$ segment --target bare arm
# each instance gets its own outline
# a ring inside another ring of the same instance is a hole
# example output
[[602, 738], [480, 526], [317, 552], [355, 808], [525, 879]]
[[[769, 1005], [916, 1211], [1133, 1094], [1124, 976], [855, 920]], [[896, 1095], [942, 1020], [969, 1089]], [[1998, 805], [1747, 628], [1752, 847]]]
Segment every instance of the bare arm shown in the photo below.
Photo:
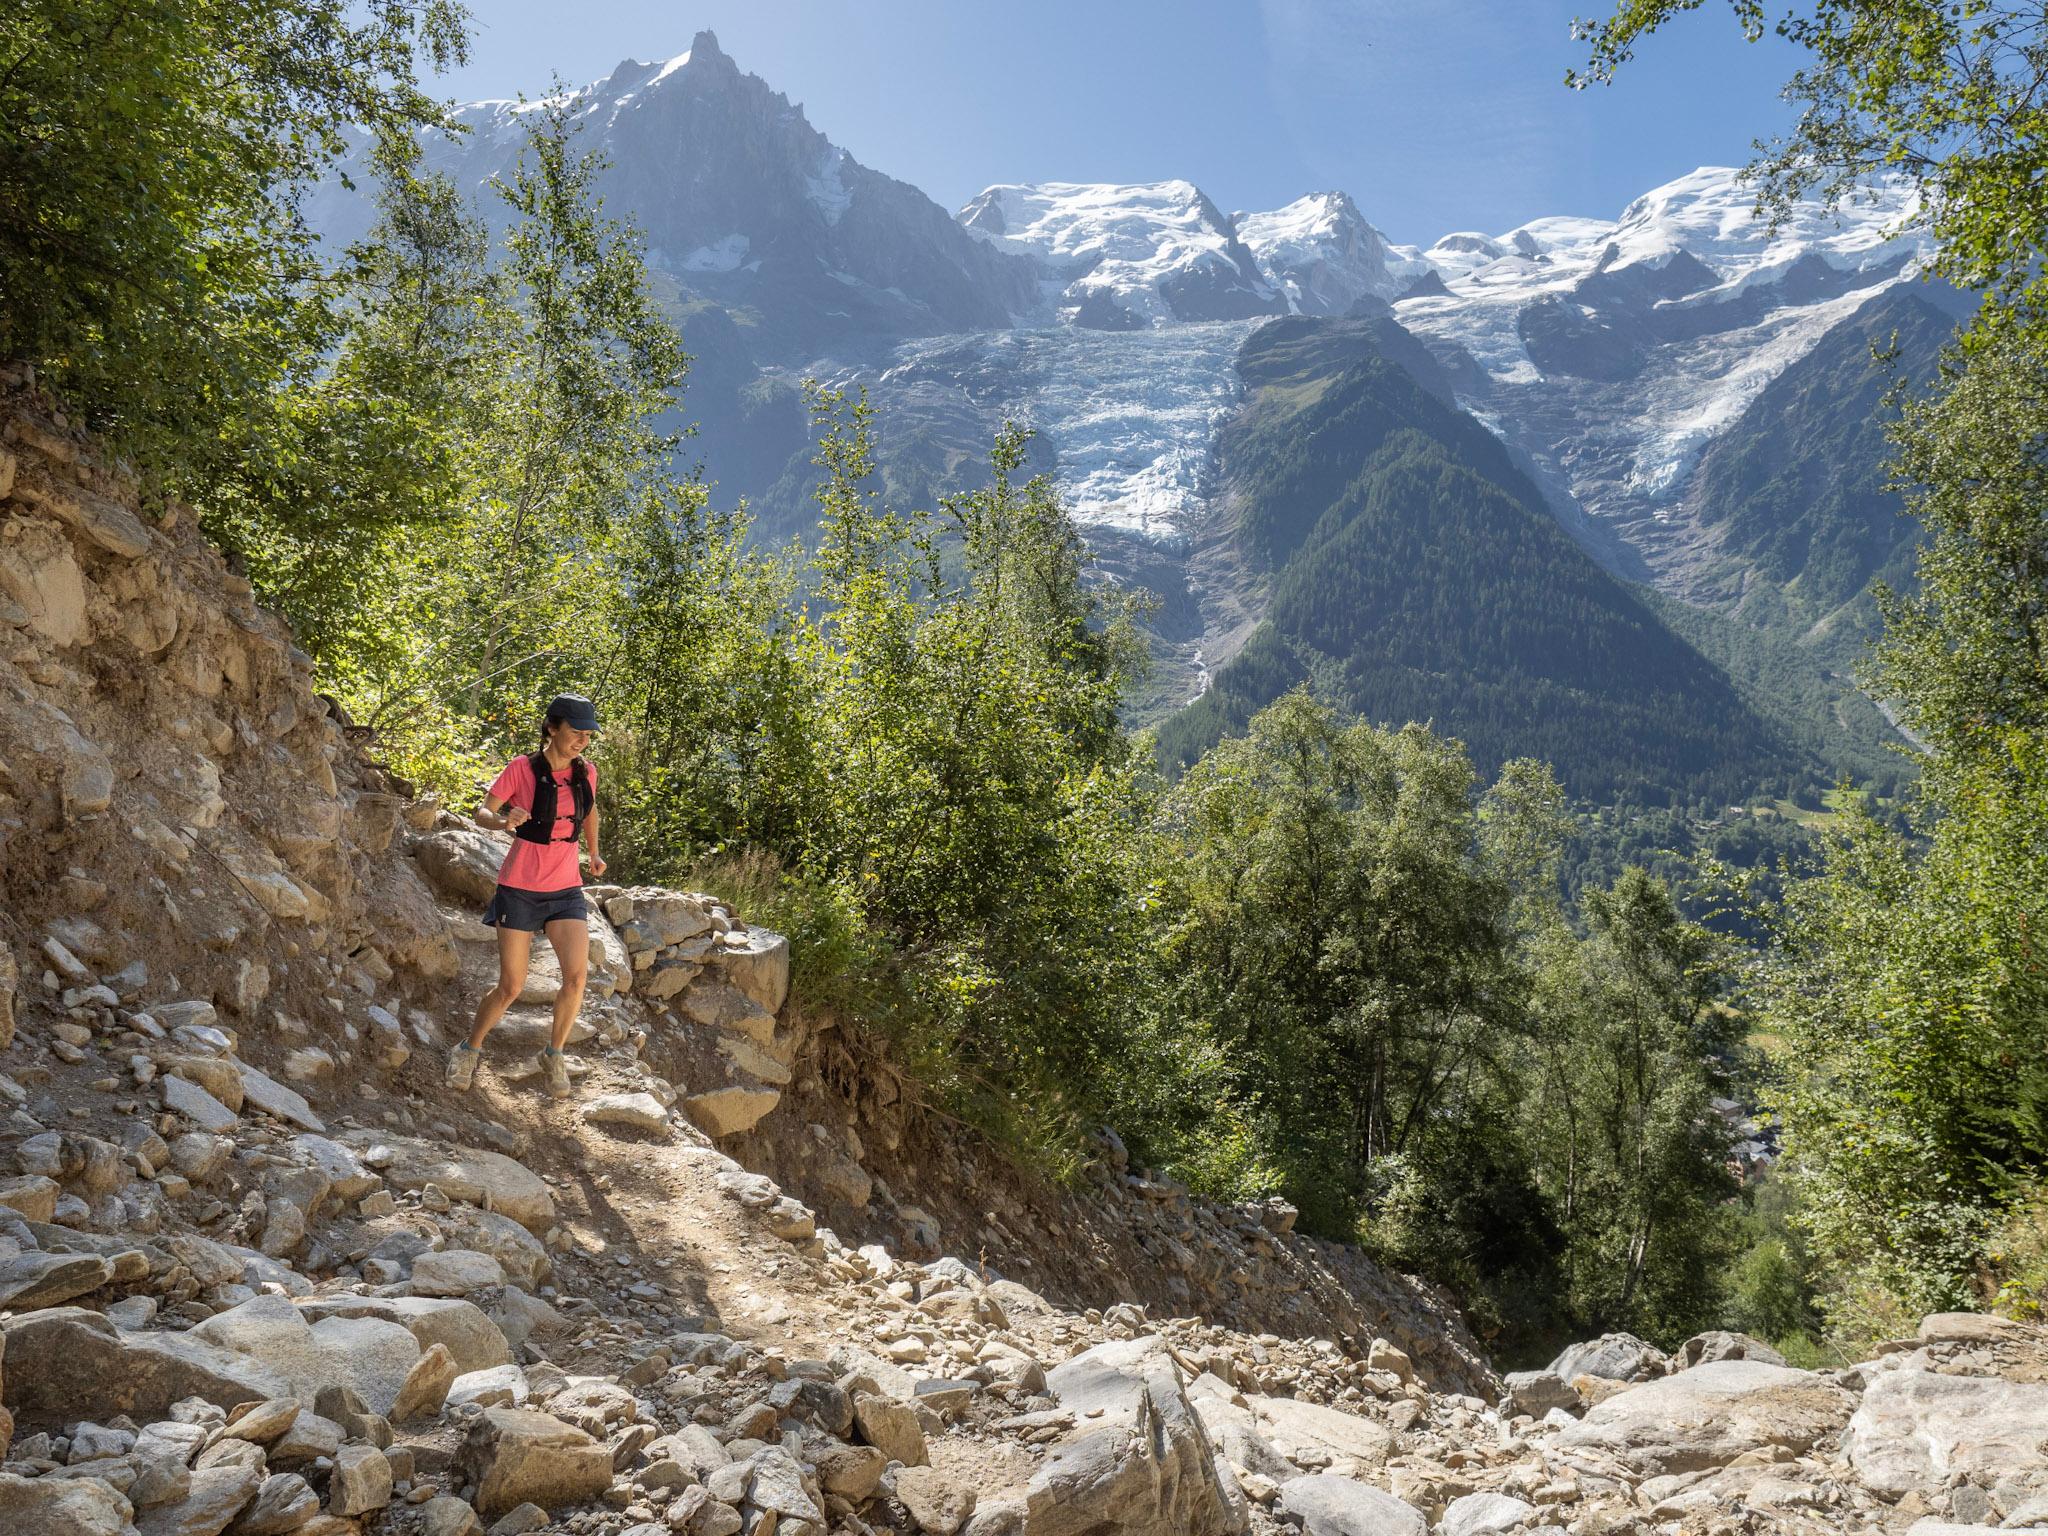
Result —
[[478, 826], [495, 831], [513, 831], [529, 818], [530, 811], [494, 796], [487, 795], [472, 817]]
[[598, 809], [593, 804], [586, 818], [583, 831], [583, 838], [593, 876], [601, 877], [605, 873], [606, 865], [599, 853], [599, 827], [600, 817]]

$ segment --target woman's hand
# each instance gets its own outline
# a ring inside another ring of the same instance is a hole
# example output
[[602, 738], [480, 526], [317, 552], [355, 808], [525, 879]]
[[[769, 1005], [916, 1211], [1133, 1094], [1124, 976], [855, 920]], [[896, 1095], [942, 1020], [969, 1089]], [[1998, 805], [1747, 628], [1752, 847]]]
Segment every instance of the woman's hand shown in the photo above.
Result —
[[509, 832], [515, 830], [530, 818], [530, 811], [526, 808], [516, 805], [508, 805], [501, 817], [503, 829]]
[[592, 852], [589, 856], [589, 863], [593, 877], [601, 877], [605, 874], [607, 866], [606, 861], [596, 854]]

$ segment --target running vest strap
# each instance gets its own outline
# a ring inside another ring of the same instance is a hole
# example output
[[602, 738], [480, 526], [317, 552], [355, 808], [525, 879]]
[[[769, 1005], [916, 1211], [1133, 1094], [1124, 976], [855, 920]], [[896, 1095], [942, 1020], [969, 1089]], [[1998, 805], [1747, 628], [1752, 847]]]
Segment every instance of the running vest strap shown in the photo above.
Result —
[[572, 761], [570, 787], [573, 805], [571, 834], [558, 840], [550, 836], [558, 815], [557, 808], [558, 788], [544, 751], [535, 753], [528, 761], [536, 780], [530, 817], [513, 830], [514, 837], [538, 844], [577, 841], [584, 821], [592, 808], [594, 799], [586, 764], [580, 756]]

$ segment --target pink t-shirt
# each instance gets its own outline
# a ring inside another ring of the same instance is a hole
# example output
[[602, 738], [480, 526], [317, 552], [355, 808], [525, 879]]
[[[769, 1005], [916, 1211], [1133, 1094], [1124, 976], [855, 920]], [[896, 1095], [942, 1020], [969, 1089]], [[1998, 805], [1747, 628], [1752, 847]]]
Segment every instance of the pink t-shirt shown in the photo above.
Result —
[[[570, 768], [555, 771], [557, 817], [550, 834], [553, 841], [544, 845], [516, 837], [499, 873], [498, 884], [518, 890], [549, 893], [581, 886], [577, 841], [571, 840], [574, 805]], [[519, 757], [511, 760], [486, 792], [490, 797], [532, 811], [536, 781], [529, 758]], [[598, 772], [586, 762], [587, 778], [594, 796]]]

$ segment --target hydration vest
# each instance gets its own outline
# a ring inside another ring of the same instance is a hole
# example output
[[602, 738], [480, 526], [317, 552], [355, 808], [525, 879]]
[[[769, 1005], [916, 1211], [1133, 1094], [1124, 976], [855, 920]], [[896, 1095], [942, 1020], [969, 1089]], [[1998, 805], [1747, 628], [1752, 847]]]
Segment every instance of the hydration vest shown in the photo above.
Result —
[[515, 829], [512, 836], [543, 845], [558, 841], [575, 842], [580, 835], [581, 826], [592, 808], [594, 799], [586, 764], [580, 756], [572, 760], [570, 786], [573, 804], [571, 833], [564, 839], [555, 839], [551, 835], [557, 816], [558, 787], [553, 776], [544, 751], [533, 754], [528, 761], [536, 779], [530, 817]]

